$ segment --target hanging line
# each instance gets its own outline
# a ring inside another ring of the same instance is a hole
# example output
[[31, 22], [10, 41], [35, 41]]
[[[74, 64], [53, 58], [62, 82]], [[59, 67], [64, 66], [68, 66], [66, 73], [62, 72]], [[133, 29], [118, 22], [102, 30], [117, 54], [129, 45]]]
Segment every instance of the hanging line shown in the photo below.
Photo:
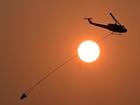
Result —
[[[41, 79], [37, 82], [30, 88], [25, 91], [21, 96], [20, 98], [21, 100], [27, 97], [27, 95], [31, 93], [34, 89], [36, 87], [42, 82], [50, 76], [59, 69], [72, 60], [78, 55], [76, 54], [77, 55], [73, 55], [72, 57], [68, 59], [63, 63], [59, 65], [55, 68], [51, 70], [49, 70], [51, 71], [47, 73], [49, 74], [47, 74]], [[112, 33], [108, 34], [96, 42], [99, 42], [103, 41], [103, 40], [113, 34]]]
[[114, 32], [110, 33], [105, 36], [97, 41], [98, 43], [102, 41], [113, 34], [113, 33]]

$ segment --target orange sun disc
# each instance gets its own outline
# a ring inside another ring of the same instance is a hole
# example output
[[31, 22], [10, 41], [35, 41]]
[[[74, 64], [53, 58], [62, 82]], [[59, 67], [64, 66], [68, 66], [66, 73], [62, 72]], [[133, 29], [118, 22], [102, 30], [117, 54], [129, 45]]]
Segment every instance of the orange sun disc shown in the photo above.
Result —
[[100, 49], [96, 42], [89, 40], [87, 40], [83, 42], [79, 45], [78, 50], [78, 55], [81, 60], [87, 63], [90, 63], [96, 60], [98, 59], [96, 58], [99, 58], [100, 53]]

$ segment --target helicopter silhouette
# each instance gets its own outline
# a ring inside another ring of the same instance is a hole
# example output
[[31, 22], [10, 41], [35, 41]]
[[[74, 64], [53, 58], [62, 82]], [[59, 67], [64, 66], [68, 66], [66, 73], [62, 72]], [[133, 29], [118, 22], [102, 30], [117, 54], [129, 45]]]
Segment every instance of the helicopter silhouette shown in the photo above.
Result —
[[90, 21], [94, 18], [85, 18], [83, 19], [88, 20], [89, 23], [96, 26], [107, 29], [113, 32], [122, 33], [123, 33], [127, 32], [127, 28], [126, 30], [125, 26], [121, 25], [116, 19], [113, 15], [114, 14], [110, 13], [111, 16], [115, 22], [114, 24], [110, 24], [110, 23], [106, 25], [97, 23], [95, 23], [92, 21]]

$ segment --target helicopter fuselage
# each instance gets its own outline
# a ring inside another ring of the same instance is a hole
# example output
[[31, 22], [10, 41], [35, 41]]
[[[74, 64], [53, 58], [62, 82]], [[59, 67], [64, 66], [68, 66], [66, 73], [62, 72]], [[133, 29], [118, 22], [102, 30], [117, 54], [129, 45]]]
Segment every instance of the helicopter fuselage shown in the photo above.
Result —
[[92, 22], [90, 18], [87, 18], [87, 20], [88, 20], [90, 24], [103, 28], [107, 29], [114, 32], [123, 33], [127, 32], [127, 30], [123, 25], [115, 24], [117, 23], [113, 24], [110, 24], [106, 25]]
[[111, 16], [115, 22], [115, 24], [111, 24], [113, 23], [105, 25], [103, 24], [95, 23], [92, 21], [90, 20], [93, 18], [85, 18], [83, 19], [88, 20], [89, 23], [96, 26], [107, 29], [113, 32], [123, 33], [127, 32], [127, 28], [126, 30], [125, 26], [121, 25], [113, 15], [114, 14], [110, 13]]
[[107, 26], [109, 27], [107, 29], [112, 31], [115, 32], [123, 33], [127, 32], [127, 30], [123, 25], [113, 24], [108, 24]]

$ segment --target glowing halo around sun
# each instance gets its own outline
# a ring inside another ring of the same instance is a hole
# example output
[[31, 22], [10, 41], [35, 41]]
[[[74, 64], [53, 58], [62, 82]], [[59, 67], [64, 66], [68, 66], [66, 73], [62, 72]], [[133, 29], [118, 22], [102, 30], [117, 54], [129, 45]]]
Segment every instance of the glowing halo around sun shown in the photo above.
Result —
[[83, 42], [79, 45], [78, 50], [78, 55], [81, 60], [87, 63], [90, 63], [98, 59], [98, 58], [100, 54], [100, 49], [96, 42], [89, 40], [87, 40]]

